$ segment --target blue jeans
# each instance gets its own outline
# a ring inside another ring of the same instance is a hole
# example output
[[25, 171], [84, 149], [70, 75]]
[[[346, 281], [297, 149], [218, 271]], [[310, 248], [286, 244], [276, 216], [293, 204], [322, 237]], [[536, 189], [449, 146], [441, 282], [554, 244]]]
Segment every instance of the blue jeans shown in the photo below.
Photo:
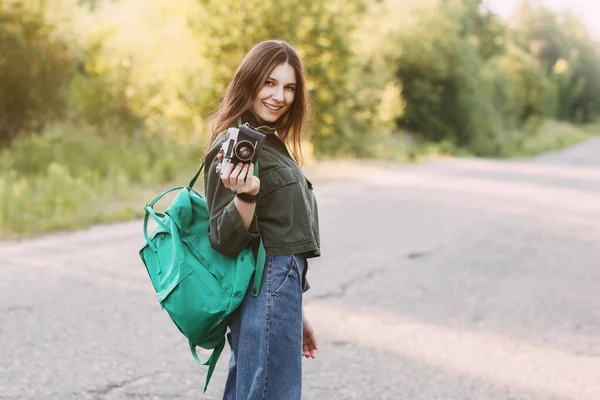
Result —
[[302, 378], [302, 273], [305, 266], [303, 256], [267, 256], [261, 287], [258, 295], [254, 297], [247, 294], [245, 300], [235, 313], [231, 316], [227, 338], [231, 348], [228, 376], [223, 397], [224, 400], [301, 400]]

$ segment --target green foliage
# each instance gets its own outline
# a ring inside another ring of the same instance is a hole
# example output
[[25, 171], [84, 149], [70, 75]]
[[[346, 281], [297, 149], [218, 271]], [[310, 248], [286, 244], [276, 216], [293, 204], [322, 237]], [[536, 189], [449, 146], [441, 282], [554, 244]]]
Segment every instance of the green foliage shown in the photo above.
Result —
[[513, 129], [518, 128], [531, 117], [538, 116], [552, 116], [556, 100], [554, 88], [551, 81], [538, 67], [536, 60], [530, 55], [512, 44], [504, 54], [492, 58], [484, 65], [483, 74], [494, 87], [491, 96], [493, 108], [499, 113], [499, 117], [503, 120], [507, 128]]
[[500, 154], [506, 143], [514, 143], [523, 125], [539, 118], [554, 115], [557, 103], [557, 89], [553, 81], [539, 66], [539, 60], [510, 41], [507, 28], [498, 18], [483, 7], [480, 0], [430, 0], [390, 6], [395, 12], [388, 12], [382, 19], [397, 20], [402, 13], [403, 22], [388, 31], [389, 44], [378, 47], [385, 54], [384, 59], [393, 60], [392, 68], [402, 93], [403, 111], [397, 120], [399, 127], [415, 132], [418, 137], [431, 142], [449, 141], [478, 155], [491, 156]]
[[143, 199], [141, 194], [153, 189], [157, 190], [175, 181], [185, 184], [193, 175], [202, 156], [201, 144], [194, 146], [182, 146], [169, 140], [137, 137], [98, 135], [95, 129], [60, 125], [55, 126], [42, 136], [32, 136], [15, 140], [10, 147], [3, 149], [0, 153], [0, 235], [11, 233], [28, 234], [54, 229], [72, 227], [84, 227], [101, 220], [139, 216]]
[[399, 120], [400, 125], [418, 133], [425, 139], [436, 141], [450, 139], [460, 146], [467, 146], [474, 142], [477, 136], [495, 136], [500, 128], [491, 124], [490, 114], [492, 110], [486, 95], [481, 89], [483, 80], [479, 72], [483, 63], [478, 51], [478, 44], [471, 37], [468, 26], [463, 21], [468, 18], [471, 11], [468, 7], [456, 7], [453, 1], [441, 10], [437, 2], [415, 4], [409, 11], [416, 24], [408, 26], [396, 35], [396, 74], [403, 87], [402, 95], [406, 103], [404, 113]]
[[542, 6], [536, 6], [528, 2], [523, 2], [515, 18], [515, 27], [512, 32], [513, 39], [519, 46], [536, 58], [546, 75], [552, 79], [558, 94], [555, 115], [560, 119], [578, 123], [588, 123], [600, 116], [600, 49], [597, 43], [591, 40], [585, 27], [579, 19], [570, 13], [557, 14]]
[[62, 42], [52, 35], [53, 27], [46, 21], [44, 2], [39, 0], [0, 1], [0, 144], [8, 142], [23, 131], [40, 132], [48, 121], [58, 118], [64, 114], [64, 84], [68, 82], [72, 72], [70, 56]]
[[93, 125], [107, 131], [118, 129], [125, 132], [130, 132], [141, 124], [142, 116], [136, 117], [127, 99], [127, 93], [131, 80], [130, 70], [125, 65], [112, 65], [103, 57], [104, 43], [109, 32], [90, 37], [87, 47], [79, 54], [80, 62], [79, 70], [71, 83], [70, 92], [71, 106], [71, 113], [75, 115], [76, 119], [84, 123]]
[[[31, 107], [22, 108], [24, 115], [5, 112], [3, 116], [17, 122], [4, 130], [11, 138], [20, 130], [39, 131], [50, 117], [61, 112], [66, 120], [97, 126], [101, 132], [170, 137], [182, 143], [202, 140], [208, 130], [210, 117], [243, 55], [257, 42], [274, 38], [285, 39], [298, 48], [306, 63], [313, 108], [313, 144], [316, 155], [346, 154], [365, 156], [365, 144], [404, 128], [423, 139], [437, 141], [447, 140], [482, 155], [493, 154], [496, 144], [531, 118], [551, 116], [578, 122], [592, 121], [597, 114], [600, 79], [598, 50], [577, 19], [524, 3], [513, 29], [486, 8], [482, 0], [422, 0], [415, 2], [368, 0], [301, 0], [237, 2], [233, 0], [179, 0], [168, 5], [160, 0], [124, 0], [112, 2], [53, 0], [53, 15], [60, 9], [60, 30], [54, 33], [42, 9], [33, 13], [33, 0], [9, 3], [31, 5], [14, 7], [6, 18], [20, 26], [35, 26], [33, 38], [23, 58], [33, 69], [10, 69], [30, 80], [41, 49], [52, 48], [65, 59], [63, 81], [40, 76], [40, 83], [62, 82], [44, 91], [46, 98], [29, 89]], [[19, 104], [17, 93], [6, 98], [5, 104]], [[58, 37], [69, 41], [69, 48], [61, 47]]]
[[582, 142], [590, 138], [590, 134], [578, 127], [563, 122], [552, 120], [546, 120], [542, 122], [538, 120], [534, 122], [536, 128], [530, 127], [535, 130], [528, 132], [523, 132], [513, 137], [511, 141], [506, 141], [496, 156], [500, 157], [531, 156], [559, 149]]
[[168, 4], [160, 0], [131, 0], [105, 4], [92, 13], [79, 9], [76, 20], [72, 20], [73, 28], [83, 38], [74, 49], [80, 60], [80, 72], [71, 85], [71, 109], [76, 119], [98, 126], [108, 131], [120, 131], [130, 134], [141, 131], [147, 134], [169, 137], [184, 143], [202, 140], [207, 129], [206, 120], [209, 88], [212, 84], [208, 64], [199, 54], [200, 40], [186, 24], [186, 17], [197, 12], [199, 5], [196, 0], [181, 0], [173, 4]]

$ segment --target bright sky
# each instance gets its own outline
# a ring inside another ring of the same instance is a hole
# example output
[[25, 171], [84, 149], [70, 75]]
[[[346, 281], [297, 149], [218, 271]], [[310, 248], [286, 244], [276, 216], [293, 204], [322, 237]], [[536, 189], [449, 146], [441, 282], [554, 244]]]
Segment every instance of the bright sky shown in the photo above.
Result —
[[[597, 0], [545, 0], [542, 2], [552, 9], [559, 11], [567, 9], [571, 11], [580, 18], [587, 26], [592, 37], [600, 40], [600, 2]], [[521, 0], [484, 0], [491, 10], [505, 18], [511, 15]]]

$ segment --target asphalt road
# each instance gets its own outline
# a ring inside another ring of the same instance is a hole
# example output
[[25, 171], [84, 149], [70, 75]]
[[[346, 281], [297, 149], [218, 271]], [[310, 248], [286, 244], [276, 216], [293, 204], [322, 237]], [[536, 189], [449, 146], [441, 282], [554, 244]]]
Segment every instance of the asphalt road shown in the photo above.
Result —
[[[320, 349], [316, 360], [304, 360], [304, 399], [519, 400], [599, 400], [600, 390], [600, 139], [568, 150], [520, 161], [442, 160], [417, 166], [337, 167], [336, 173], [345, 179], [328, 179], [315, 186], [321, 214], [323, 257], [310, 263], [309, 277], [312, 287], [305, 297], [305, 309], [318, 334]], [[194, 363], [184, 340], [158, 305], [137, 251], [143, 243], [140, 220], [20, 242], [0, 242], [0, 399], [38, 400], [218, 399], [224, 382], [229, 352], [224, 352], [206, 395], [202, 390], [206, 370]]]

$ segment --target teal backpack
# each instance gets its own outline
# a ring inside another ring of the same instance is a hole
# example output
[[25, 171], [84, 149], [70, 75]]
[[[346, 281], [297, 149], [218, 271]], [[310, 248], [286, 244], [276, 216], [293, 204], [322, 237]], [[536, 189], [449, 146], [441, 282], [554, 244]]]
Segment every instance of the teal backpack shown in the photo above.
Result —
[[[239, 307], [249, 286], [251, 277], [255, 271], [251, 295], [256, 296], [260, 288], [266, 255], [261, 238], [256, 259], [250, 246], [242, 251], [236, 258], [220, 253], [211, 247], [208, 236], [209, 214], [204, 198], [192, 188], [203, 168], [204, 162], [188, 186], [175, 187], [160, 194], [146, 206], [143, 227], [146, 243], [139, 252], [141, 258], [146, 267], [160, 304], [181, 332], [188, 339], [191, 352], [195, 360], [202, 365], [209, 365], [204, 390], [205, 392], [218, 359], [225, 345], [228, 316]], [[176, 190], [180, 190], [164, 214], [156, 212], [152, 208], [166, 194]], [[202, 362], [195, 351], [197, 346], [213, 351], [206, 362]], [[148, 224], [150, 216], [159, 224], [152, 234], [148, 236]], [[258, 165], [253, 173], [258, 177]]]

